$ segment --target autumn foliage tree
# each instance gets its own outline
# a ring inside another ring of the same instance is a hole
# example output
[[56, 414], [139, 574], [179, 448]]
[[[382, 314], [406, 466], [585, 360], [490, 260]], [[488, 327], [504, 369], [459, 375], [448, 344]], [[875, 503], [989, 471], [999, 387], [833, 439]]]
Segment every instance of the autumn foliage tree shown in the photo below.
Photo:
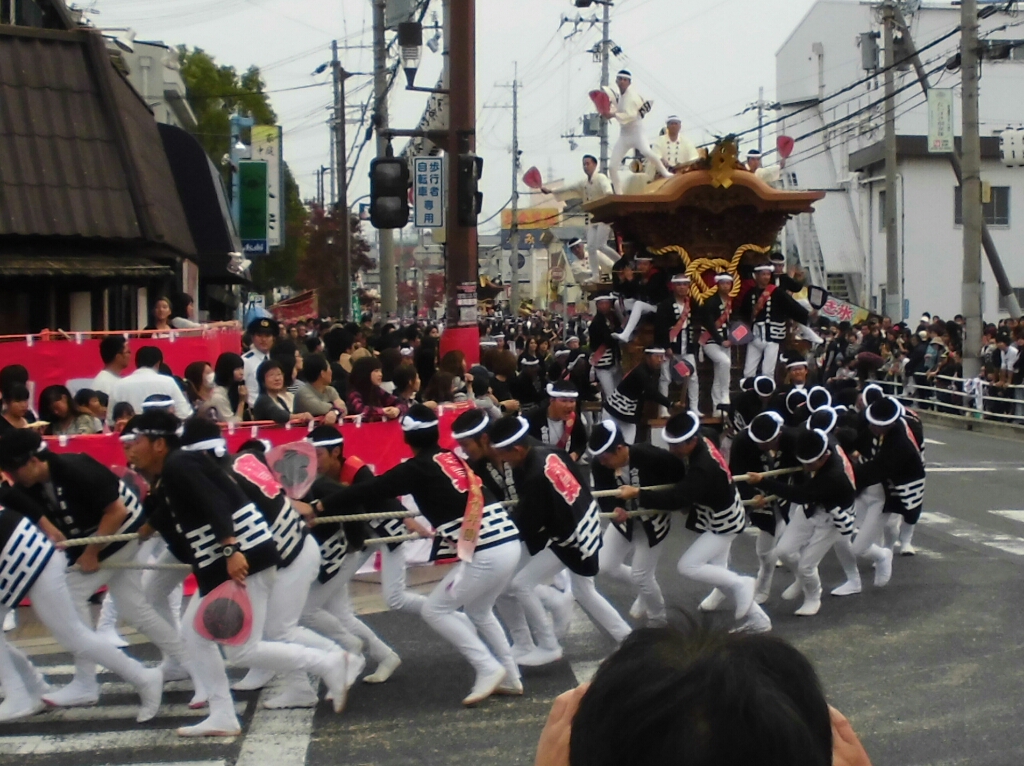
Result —
[[[304, 252], [298, 263], [298, 270], [294, 285], [302, 290], [319, 289], [319, 305], [322, 313], [334, 316], [339, 316], [343, 293], [339, 275], [343, 250], [339, 238], [339, 222], [335, 214], [315, 206], [307, 218], [302, 236], [305, 242]], [[372, 269], [375, 264], [370, 257], [370, 247], [361, 230], [361, 222], [357, 215], [350, 215], [350, 242], [351, 272], [353, 276], [360, 270]]]

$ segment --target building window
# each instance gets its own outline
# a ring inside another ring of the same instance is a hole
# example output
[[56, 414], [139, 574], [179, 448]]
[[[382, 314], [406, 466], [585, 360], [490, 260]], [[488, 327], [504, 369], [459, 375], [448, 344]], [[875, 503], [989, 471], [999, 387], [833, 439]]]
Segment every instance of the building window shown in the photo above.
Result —
[[878, 232], [884, 232], [886, 227], [886, 192], [883, 190], [879, 192], [878, 221]]
[[[1010, 187], [991, 187], [991, 201], [983, 204], [983, 215], [985, 223], [990, 226], [1010, 226]], [[957, 186], [954, 189], [954, 211], [955, 225], [963, 226], [962, 203], [962, 196], [961, 187]]]

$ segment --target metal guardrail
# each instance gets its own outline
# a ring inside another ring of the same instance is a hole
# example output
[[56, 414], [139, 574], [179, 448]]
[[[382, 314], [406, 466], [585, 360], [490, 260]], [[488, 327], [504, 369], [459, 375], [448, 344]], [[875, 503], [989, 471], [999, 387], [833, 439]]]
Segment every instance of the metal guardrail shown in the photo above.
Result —
[[[1024, 385], [1009, 385], [998, 390], [1012, 391], [1015, 396], [992, 396], [989, 391], [997, 387], [988, 382], [937, 375], [930, 379], [936, 381], [941, 380], [950, 382], [953, 387], [942, 387], [934, 385], [922, 385], [914, 381], [902, 381], [880, 380], [873, 381], [901, 401], [915, 405], [918, 409], [959, 416], [968, 419], [983, 419], [1024, 425], [1024, 396], [1019, 392], [1024, 391]], [[1000, 408], [1006, 408], [1008, 412], [1000, 412], [990, 408], [989, 404], [995, 404]], [[925, 397], [920, 396], [920, 392], [928, 392]]]

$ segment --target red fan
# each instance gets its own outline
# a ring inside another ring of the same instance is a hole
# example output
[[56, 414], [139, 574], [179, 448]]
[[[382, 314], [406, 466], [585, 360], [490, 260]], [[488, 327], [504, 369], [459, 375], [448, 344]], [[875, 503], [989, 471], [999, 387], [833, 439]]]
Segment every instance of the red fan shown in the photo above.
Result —
[[594, 104], [599, 113], [603, 116], [610, 116], [611, 112], [611, 102], [608, 94], [603, 90], [599, 89], [590, 91], [589, 96]]
[[781, 158], [786, 159], [792, 154], [795, 144], [793, 137], [783, 135], [777, 138], [777, 149]]
[[539, 189], [543, 186], [542, 177], [539, 171], [536, 167], [531, 167], [525, 172], [523, 179], [524, 184], [529, 188], [534, 189]]
[[300, 499], [306, 495], [315, 481], [317, 464], [316, 448], [309, 442], [304, 440], [277, 446], [266, 453], [266, 462], [275, 478], [284, 488], [289, 498]]
[[240, 585], [233, 580], [227, 580], [203, 597], [195, 616], [193, 626], [196, 632], [205, 639], [227, 645], [236, 646], [244, 644], [251, 635], [253, 617], [251, 603], [244, 586]]

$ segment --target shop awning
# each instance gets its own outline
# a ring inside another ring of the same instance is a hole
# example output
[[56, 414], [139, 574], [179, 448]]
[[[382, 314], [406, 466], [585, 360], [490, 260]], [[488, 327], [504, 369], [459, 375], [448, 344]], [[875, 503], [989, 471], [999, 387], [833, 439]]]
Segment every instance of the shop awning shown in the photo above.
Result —
[[91, 256], [0, 256], [0, 277], [31, 277], [35, 276], [101, 278], [117, 278], [126, 280], [143, 279], [173, 275], [172, 266], [144, 258], [132, 257], [89, 255]]

